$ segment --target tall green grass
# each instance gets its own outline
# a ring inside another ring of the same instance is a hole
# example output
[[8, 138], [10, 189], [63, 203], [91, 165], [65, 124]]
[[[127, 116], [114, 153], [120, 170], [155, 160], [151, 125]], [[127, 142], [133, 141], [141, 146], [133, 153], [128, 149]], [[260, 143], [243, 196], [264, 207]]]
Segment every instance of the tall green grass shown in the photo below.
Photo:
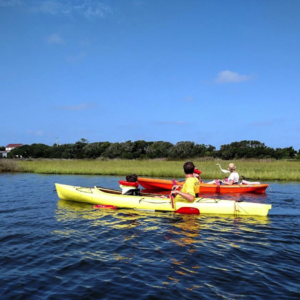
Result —
[[[139, 176], [160, 177], [171, 177], [180, 178], [184, 176], [182, 167], [185, 161], [147, 160], [109, 160], [105, 161], [97, 160], [44, 160], [40, 161], [20, 161], [21, 172], [26, 172], [46, 174], [80, 174], [103, 175], [119, 175], [124, 176], [131, 173], [135, 173]], [[250, 180], [289, 180], [300, 181], [300, 161], [289, 162], [291, 161], [259, 160], [246, 161], [242, 160], [231, 161], [236, 164], [237, 170], [239, 174], [244, 176]], [[227, 169], [229, 161], [208, 161], [192, 160], [195, 164], [202, 172], [202, 178], [211, 179], [223, 178], [226, 176], [220, 170], [216, 163], [220, 163], [223, 169]]]
[[0, 159], [0, 172], [19, 172], [21, 169], [21, 167], [18, 161], [16, 161], [9, 159]]

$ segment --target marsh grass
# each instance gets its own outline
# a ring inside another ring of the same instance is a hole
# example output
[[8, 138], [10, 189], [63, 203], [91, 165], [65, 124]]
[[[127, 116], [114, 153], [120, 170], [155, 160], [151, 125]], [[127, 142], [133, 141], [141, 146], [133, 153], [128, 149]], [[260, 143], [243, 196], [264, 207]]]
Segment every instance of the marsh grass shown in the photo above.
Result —
[[16, 161], [9, 159], [0, 159], [0, 172], [19, 172], [21, 169], [20, 163], [17, 161]]
[[[160, 177], [171, 177], [180, 178], [184, 177], [182, 167], [185, 161], [147, 160], [43, 160], [39, 161], [20, 161], [21, 172], [26, 172], [46, 174], [79, 174], [102, 175], [119, 175], [124, 176], [131, 173], [135, 173], [139, 176]], [[300, 161], [295, 161], [257, 160], [246, 161], [242, 160], [231, 161], [236, 164], [238, 173], [244, 176], [250, 180], [258, 180], [262, 181], [267, 180], [289, 180], [300, 181]], [[223, 178], [226, 176], [220, 170], [216, 163], [220, 163], [223, 169], [227, 169], [229, 161], [214, 161], [192, 160], [195, 164], [202, 172], [202, 178], [211, 179]]]

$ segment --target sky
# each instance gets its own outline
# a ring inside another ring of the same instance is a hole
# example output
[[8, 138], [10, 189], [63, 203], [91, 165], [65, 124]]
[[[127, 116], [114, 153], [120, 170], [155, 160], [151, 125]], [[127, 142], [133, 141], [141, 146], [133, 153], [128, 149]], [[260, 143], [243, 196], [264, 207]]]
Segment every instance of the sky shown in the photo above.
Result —
[[293, 147], [298, 151], [300, 147], [300, 1], [295, 0], [117, 0], [0, 0], [0, 147], [12, 143], [32, 144], [41, 143], [52, 145], [58, 140], [59, 144], [72, 143], [84, 138], [91, 142], [115, 142], [143, 140], [150, 141], [168, 141], [174, 144], [180, 141], [192, 141], [199, 144], [213, 145], [218, 149], [221, 145], [244, 140], [256, 140], [274, 148]]

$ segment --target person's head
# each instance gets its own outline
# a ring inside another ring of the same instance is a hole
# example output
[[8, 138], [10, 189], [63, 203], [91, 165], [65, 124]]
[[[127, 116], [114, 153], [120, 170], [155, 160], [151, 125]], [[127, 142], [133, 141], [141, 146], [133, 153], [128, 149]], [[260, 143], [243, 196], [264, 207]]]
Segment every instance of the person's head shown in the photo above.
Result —
[[194, 173], [194, 169], [195, 167], [193, 163], [191, 162], [187, 162], [183, 165], [184, 173], [187, 174], [192, 174]]
[[199, 178], [201, 173], [202, 173], [195, 165], [194, 169], [193, 176]]
[[233, 163], [230, 163], [228, 166], [228, 170], [231, 172], [235, 171], [236, 167]]
[[135, 174], [131, 174], [126, 176], [126, 181], [129, 182], [137, 182], [137, 180], [138, 176]]

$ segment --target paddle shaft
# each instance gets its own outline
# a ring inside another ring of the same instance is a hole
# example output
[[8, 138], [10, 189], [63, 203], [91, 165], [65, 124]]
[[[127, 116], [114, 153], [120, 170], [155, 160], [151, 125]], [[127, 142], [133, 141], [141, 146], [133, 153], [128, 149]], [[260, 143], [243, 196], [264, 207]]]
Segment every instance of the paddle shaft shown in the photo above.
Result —
[[[174, 210], [174, 198], [172, 194], [172, 191], [171, 192], [171, 201], [172, 207]], [[173, 187], [176, 186], [176, 182], [173, 178], [172, 182], [173, 184], [172, 190], [173, 190]]]

